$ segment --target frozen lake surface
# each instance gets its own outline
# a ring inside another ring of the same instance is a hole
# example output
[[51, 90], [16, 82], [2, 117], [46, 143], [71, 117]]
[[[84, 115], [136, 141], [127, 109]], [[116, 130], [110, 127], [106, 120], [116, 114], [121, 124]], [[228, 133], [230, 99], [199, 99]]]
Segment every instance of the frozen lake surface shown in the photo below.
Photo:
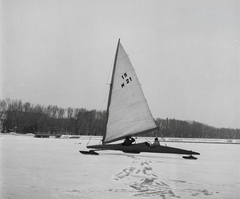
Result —
[[[126, 154], [121, 152], [109, 151], [100, 152], [99, 156], [79, 154], [79, 150], [86, 150], [86, 145], [88, 141], [85, 137], [78, 139], [34, 138], [30, 136], [23, 136], [5, 135], [1, 134], [0, 141], [0, 184], [0, 198], [5, 199], [38, 199], [48, 198], [65, 199], [74, 198], [89, 199], [96, 198], [101, 199], [124, 198], [202, 198], [217, 198], [228, 199], [232, 198], [236, 199], [240, 197], [240, 144], [234, 144], [187, 143], [178, 143], [168, 142], [167, 146], [177, 147], [195, 151], [202, 153], [197, 160], [189, 160], [183, 159], [181, 155], [167, 154], [151, 154], [147, 153], [137, 154]], [[90, 144], [98, 144], [99, 140], [90, 140]]]

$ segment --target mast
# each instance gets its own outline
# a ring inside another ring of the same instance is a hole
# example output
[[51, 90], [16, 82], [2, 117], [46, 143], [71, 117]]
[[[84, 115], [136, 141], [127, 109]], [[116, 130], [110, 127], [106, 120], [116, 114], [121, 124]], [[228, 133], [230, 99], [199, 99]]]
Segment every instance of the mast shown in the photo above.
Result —
[[111, 80], [109, 94], [108, 99], [107, 110], [106, 117], [105, 130], [102, 141], [102, 144], [106, 144], [104, 142], [106, 136], [107, 126], [109, 115], [109, 109], [111, 101], [112, 91], [113, 84], [115, 71], [116, 67], [118, 52], [120, 42], [120, 38], [119, 38], [116, 51], [114, 63], [113, 68]]

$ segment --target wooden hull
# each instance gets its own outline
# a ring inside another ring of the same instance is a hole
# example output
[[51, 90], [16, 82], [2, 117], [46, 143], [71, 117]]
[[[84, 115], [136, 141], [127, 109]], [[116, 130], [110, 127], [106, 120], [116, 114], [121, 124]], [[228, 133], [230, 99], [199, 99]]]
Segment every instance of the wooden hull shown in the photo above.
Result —
[[150, 153], [162, 153], [179, 154], [200, 155], [200, 153], [188, 150], [177, 148], [170, 147], [166, 146], [158, 146], [153, 148], [149, 147], [146, 143], [140, 143], [136, 144], [133, 144], [129, 146], [124, 146], [121, 144], [114, 144], [98, 145], [94, 145], [88, 146], [86, 147], [90, 149], [101, 150], [116, 150], [121, 151], [127, 153], [139, 153], [143, 152]]

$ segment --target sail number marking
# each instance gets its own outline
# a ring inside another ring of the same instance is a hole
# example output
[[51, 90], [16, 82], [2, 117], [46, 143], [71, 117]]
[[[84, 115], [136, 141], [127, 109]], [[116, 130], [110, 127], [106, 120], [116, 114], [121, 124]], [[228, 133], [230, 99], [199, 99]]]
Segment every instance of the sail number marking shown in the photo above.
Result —
[[122, 88], [126, 87], [124, 86], [130, 83], [131, 81], [132, 83], [132, 78], [130, 77], [128, 77], [127, 73], [125, 73], [121, 76], [124, 81], [125, 79], [125, 82], [121, 84], [121, 88]]

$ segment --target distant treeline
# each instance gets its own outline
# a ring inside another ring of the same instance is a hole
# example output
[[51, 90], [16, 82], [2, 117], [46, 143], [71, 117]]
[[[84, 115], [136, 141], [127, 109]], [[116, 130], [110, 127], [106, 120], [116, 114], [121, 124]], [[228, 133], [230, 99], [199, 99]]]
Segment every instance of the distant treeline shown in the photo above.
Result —
[[[84, 108], [78, 108], [74, 109], [70, 107], [66, 109], [51, 105], [47, 106], [30, 104], [29, 102], [24, 103], [20, 100], [13, 100], [8, 99], [4, 100], [0, 100], [0, 104], [1, 132], [5, 133], [15, 131], [13, 132], [25, 134], [27, 133], [44, 134], [53, 134], [51, 135], [59, 134], [82, 135], [103, 135], [105, 129], [106, 111], [88, 110]], [[234, 139], [240, 139], [240, 129], [217, 128], [193, 121], [184, 121], [173, 119], [163, 119], [157, 118], [155, 121], [160, 130], [150, 133], [144, 136], [172, 137], [193, 138], [211, 138]]]

